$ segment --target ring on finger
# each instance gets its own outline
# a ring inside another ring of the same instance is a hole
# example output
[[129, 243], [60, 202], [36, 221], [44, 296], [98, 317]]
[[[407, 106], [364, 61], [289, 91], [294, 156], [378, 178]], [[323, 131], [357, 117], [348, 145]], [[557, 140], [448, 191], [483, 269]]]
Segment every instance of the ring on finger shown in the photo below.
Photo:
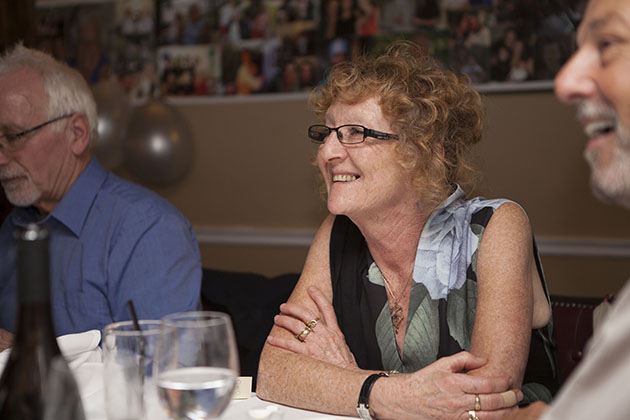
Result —
[[480, 398], [478, 394], [475, 394], [475, 401], [474, 410], [477, 411], [481, 411], [481, 407]]
[[476, 415], [476, 411], [474, 410], [470, 410], [469, 412], [468, 410], [469, 420], [479, 420], [479, 419]]
[[295, 335], [295, 338], [301, 342], [304, 342], [307, 336], [312, 330], [307, 325], [300, 333]]
[[319, 318], [315, 318], [309, 321], [309, 322], [305, 324], [307, 327], [307, 328], [311, 329], [311, 330], [315, 328], [315, 327], [318, 323], [319, 322]]

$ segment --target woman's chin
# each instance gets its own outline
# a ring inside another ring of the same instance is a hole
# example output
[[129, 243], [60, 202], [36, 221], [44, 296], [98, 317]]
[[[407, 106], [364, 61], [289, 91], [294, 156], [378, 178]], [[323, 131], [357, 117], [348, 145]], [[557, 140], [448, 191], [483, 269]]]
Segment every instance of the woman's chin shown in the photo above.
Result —
[[328, 199], [327, 206], [329, 212], [334, 215], [347, 215], [348, 211], [348, 207], [345, 203], [341, 203], [333, 200]]

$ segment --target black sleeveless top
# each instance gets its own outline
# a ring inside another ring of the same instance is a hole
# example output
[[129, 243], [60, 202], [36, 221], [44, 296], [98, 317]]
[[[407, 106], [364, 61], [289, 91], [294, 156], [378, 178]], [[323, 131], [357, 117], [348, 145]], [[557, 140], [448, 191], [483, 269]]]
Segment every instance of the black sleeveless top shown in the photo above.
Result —
[[[462, 287], [456, 290], [449, 290], [447, 298], [432, 299], [424, 284], [412, 281], [412, 287], [404, 348], [404, 360], [401, 360], [397, 351], [385, 288], [379, 279], [380, 273], [370, 254], [366, 242], [358, 228], [345, 216], [337, 216], [332, 229], [330, 244], [330, 261], [334, 309], [340, 327], [360, 369], [395, 370], [401, 372], [412, 372], [420, 369], [440, 358], [465, 350], [469, 351], [476, 306], [476, 255], [464, 270], [466, 279]], [[529, 357], [522, 388], [524, 399], [520, 404], [525, 405], [537, 400], [549, 402], [559, 387], [555, 347], [551, 321], [546, 327], [532, 330]], [[483, 231], [494, 211], [494, 207], [484, 207], [470, 215], [470, 220], [464, 221], [478, 234], [479, 242]], [[537, 268], [546, 293], [546, 288], [538, 254], [535, 250]]]

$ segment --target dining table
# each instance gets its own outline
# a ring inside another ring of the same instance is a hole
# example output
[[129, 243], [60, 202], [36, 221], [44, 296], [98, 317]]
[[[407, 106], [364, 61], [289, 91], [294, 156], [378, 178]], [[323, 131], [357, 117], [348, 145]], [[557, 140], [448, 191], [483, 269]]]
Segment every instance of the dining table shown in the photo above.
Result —
[[[291, 407], [262, 400], [256, 396], [255, 392], [251, 392], [244, 398], [232, 399], [227, 408], [219, 418], [219, 420], [322, 420], [351, 419], [355, 418], [328, 414]], [[103, 380], [103, 362], [86, 362], [77, 367], [73, 371], [78, 384], [83, 404], [86, 420], [108, 420], [105, 408], [105, 400]], [[162, 409], [152, 405], [151, 410]], [[153, 420], [149, 415], [146, 420]], [[156, 400], [153, 404], [160, 404]]]
[[[103, 375], [105, 366], [102, 355], [102, 350], [99, 344], [101, 340], [101, 333], [98, 329], [85, 332], [60, 336], [57, 340], [62, 353], [66, 359], [78, 387], [85, 415], [85, 420], [112, 420], [107, 418], [105, 391]], [[270, 402], [258, 398], [251, 388], [252, 377], [240, 377], [237, 381], [237, 388], [229, 405], [218, 420], [319, 420], [352, 419], [357, 417], [347, 417], [300, 409]], [[165, 411], [157, 400], [157, 390], [150, 399], [145, 396], [145, 409], [147, 413], [144, 420], [168, 420]], [[11, 348], [0, 352], [0, 375], [8, 361]]]

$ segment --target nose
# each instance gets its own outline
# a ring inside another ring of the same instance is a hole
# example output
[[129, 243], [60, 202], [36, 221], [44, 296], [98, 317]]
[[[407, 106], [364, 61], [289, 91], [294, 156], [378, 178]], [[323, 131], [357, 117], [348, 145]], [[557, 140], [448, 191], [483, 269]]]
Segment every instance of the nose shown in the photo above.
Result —
[[574, 104], [588, 98], [591, 98], [598, 93], [598, 87], [595, 78], [595, 73], [597, 69], [598, 59], [595, 51], [590, 48], [580, 47], [573, 55], [565, 65], [560, 70], [555, 79], [554, 87], [556, 96], [563, 102], [569, 104]]
[[339, 141], [337, 131], [331, 131], [331, 132], [320, 147], [318, 153], [319, 156], [326, 161], [343, 158], [346, 154], [346, 149], [343, 144]]
[[0, 165], [3, 165], [9, 162], [10, 160], [9, 156], [7, 155], [2, 147], [0, 147]]

